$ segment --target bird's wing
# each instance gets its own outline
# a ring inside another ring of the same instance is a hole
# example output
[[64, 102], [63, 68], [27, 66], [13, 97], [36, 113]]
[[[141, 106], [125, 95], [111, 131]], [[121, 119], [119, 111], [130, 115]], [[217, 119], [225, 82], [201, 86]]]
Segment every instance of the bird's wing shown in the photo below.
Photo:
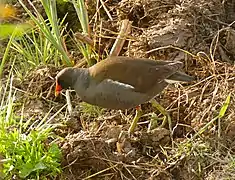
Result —
[[135, 88], [132, 90], [139, 92], [144, 93], [152, 88], [158, 83], [162, 81], [173, 74], [180, 69], [184, 65], [180, 62], [157, 61], [147, 59], [143, 59], [123, 57], [111, 57], [105, 60], [104, 60], [89, 68], [90, 75], [95, 79], [98, 83], [106, 79], [110, 79], [110, 80], [119, 82], [130, 86]]

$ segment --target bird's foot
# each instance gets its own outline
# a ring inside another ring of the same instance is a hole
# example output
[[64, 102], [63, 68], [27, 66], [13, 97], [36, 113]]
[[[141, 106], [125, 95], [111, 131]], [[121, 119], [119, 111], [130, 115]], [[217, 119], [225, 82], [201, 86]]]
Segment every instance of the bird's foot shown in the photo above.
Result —
[[171, 131], [171, 123], [172, 125], [171, 120], [171, 118], [169, 114], [165, 108], [164, 108], [158, 103], [157, 102], [155, 99], [152, 99], [150, 102], [153, 106], [154, 107], [159, 110], [162, 115], [164, 115], [164, 117], [161, 126], [160, 124], [160, 128], [164, 127], [168, 121], [168, 124]]

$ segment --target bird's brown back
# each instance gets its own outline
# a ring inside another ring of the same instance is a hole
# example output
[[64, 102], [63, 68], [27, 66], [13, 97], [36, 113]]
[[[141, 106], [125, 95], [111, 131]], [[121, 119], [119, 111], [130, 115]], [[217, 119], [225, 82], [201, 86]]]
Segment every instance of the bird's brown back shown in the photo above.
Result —
[[134, 87], [136, 91], [144, 93], [152, 88], [158, 83], [162, 81], [173, 74], [181, 68], [184, 65], [180, 62], [155, 61], [153, 60], [145, 59], [131, 58], [118, 56], [116, 57], [110, 57], [107, 59], [100, 62], [93, 66], [89, 69], [90, 75], [95, 78], [98, 82], [104, 79], [111, 79], [115, 81], [118, 81], [122, 83], [128, 84]]

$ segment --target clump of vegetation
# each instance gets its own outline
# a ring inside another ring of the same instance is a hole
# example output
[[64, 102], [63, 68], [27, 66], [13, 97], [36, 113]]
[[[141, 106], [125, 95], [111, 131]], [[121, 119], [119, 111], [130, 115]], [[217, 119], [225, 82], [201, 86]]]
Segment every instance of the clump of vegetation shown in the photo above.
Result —
[[[16, 114], [15, 109], [17, 105], [16, 95], [17, 91], [14, 91], [12, 83], [13, 79], [13, 76], [9, 76], [9, 78], [5, 85], [1, 84], [0, 95], [1, 99], [0, 110], [0, 144], [1, 166], [1, 177], [8, 179], [14, 177], [26, 178], [41, 179], [41, 177], [54, 177], [58, 175], [61, 171], [60, 165], [61, 157], [61, 152], [57, 144], [52, 141], [55, 137], [51, 131], [58, 125], [45, 122], [47, 118], [45, 115], [45, 120], [37, 124], [33, 123], [31, 118], [29, 119], [25, 119], [24, 114], [24, 106], [22, 106], [22, 112], [18, 115]], [[52, 142], [49, 142], [50, 138]]]

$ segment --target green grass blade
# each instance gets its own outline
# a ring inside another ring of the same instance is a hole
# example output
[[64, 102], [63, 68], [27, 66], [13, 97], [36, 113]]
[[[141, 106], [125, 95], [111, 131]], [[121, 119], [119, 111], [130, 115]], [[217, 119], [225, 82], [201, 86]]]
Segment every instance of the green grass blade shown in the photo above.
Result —
[[230, 103], [231, 95], [231, 94], [230, 92], [226, 99], [223, 105], [220, 110], [219, 114], [219, 118], [222, 118], [225, 114]]
[[41, 15], [29, 0], [28, 2], [33, 8], [37, 16], [37, 17], [32, 14], [31, 12], [25, 5], [22, 1], [23, 0], [19, 0], [20, 3], [25, 10], [29, 15], [35, 24], [37, 25], [40, 30], [45, 36], [54, 46], [61, 54], [63, 63], [70, 66], [72, 65], [72, 63], [63, 46], [59, 31], [58, 25], [57, 14], [55, 4], [55, 0], [49, 1], [45, 1], [47, 0], [42, 1], [43, 4], [48, 17], [49, 22], [49, 26], [45, 21]]
[[9, 54], [10, 47], [15, 36], [15, 33], [12, 33], [12, 34], [9, 41], [8, 42], [7, 46], [4, 53], [3, 57], [1, 61], [0, 68], [0, 78], [1, 78], [3, 71], [4, 66]]

